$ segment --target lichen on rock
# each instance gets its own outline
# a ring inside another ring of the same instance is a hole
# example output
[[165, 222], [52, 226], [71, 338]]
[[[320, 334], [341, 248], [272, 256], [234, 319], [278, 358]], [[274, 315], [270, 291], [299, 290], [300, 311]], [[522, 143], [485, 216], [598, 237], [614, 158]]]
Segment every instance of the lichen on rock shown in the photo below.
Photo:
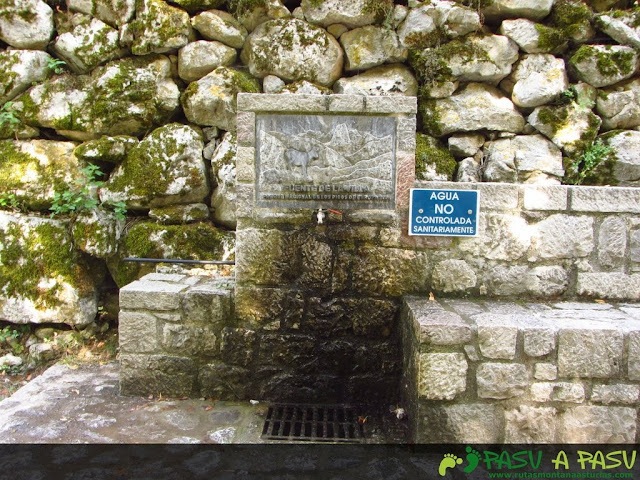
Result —
[[0, 5], [0, 39], [15, 48], [33, 50], [44, 50], [54, 33], [53, 11], [48, 4], [40, 0], [4, 0]]
[[134, 55], [146, 55], [150, 53], [165, 53], [179, 49], [194, 39], [189, 16], [184, 10], [171, 6], [160, 0], [138, 0], [136, 11], [136, 18], [131, 24], [134, 39], [131, 50]]
[[227, 131], [235, 131], [236, 121], [236, 106], [237, 92], [260, 93], [260, 86], [257, 80], [247, 73], [228, 67], [218, 67], [210, 73], [198, 80], [191, 83], [184, 92], [181, 98], [181, 102], [186, 116], [189, 121], [202, 126], [214, 126]]
[[105, 270], [99, 265], [74, 249], [69, 233], [68, 223], [64, 221], [18, 215], [10, 215], [0, 212], [0, 317], [15, 323], [64, 323], [81, 326], [92, 322], [97, 312], [97, 287]]
[[153, 271], [154, 267], [135, 263], [122, 262], [123, 258], [130, 257], [153, 258], [161, 259], [168, 258], [194, 260], [235, 260], [235, 234], [218, 229], [207, 223], [198, 223], [186, 225], [161, 225], [151, 222], [143, 222], [134, 223], [121, 239], [118, 255], [109, 259], [107, 265], [117, 285], [121, 287], [142, 276]]
[[64, 191], [70, 188], [75, 179], [79, 178], [81, 166], [73, 153], [76, 143], [42, 140], [17, 141], [12, 140], [0, 140], [0, 183], [3, 193], [14, 195], [17, 202], [32, 210], [46, 210], [51, 207], [54, 197], [55, 191]]
[[255, 29], [247, 39], [241, 54], [241, 61], [248, 66], [251, 74], [259, 78], [263, 78], [267, 75], [275, 75], [286, 81], [294, 81], [304, 79], [329, 87], [341, 76], [343, 64], [343, 52], [337, 40], [325, 30], [321, 28], [296, 19], [266, 21]]
[[104, 187], [100, 191], [101, 202], [111, 203], [124, 202], [128, 209], [136, 210], [168, 205], [201, 202], [210, 190], [202, 153], [204, 145], [201, 132], [190, 126], [173, 123], [156, 129], [129, 152], [124, 160], [111, 175]]
[[117, 60], [96, 68], [87, 76], [60, 75], [35, 86], [15, 99], [13, 106], [18, 117], [27, 125], [54, 129], [63, 136], [81, 141], [98, 138], [102, 135], [142, 135], [150, 129], [167, 121], [179, 105], [179, 90], [171, 76], [170, 60], [163, 56], [148, 56], [143, 58], [128, 58]]

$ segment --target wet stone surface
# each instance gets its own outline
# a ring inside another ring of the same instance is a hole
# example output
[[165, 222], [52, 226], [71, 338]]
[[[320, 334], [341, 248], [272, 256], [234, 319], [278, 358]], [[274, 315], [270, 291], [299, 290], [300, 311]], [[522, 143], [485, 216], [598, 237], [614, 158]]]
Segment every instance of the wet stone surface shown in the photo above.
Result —
[[[103, 365], [87, 364], [74, 368], [61, 364], [55, 365], [11, 396], [0, 403], [0, 443], [13, 444], [49, 443], [152, 444], [250, 444], [273, 443], [260, 438], [268, 408], [267, 402], [226, 402], [209, 399], [166, 399], [156, 395], [152, 397], [122, 397], [118, 392], [119, 364], [114, 362]], [[401, 443], [404, 439], [407, 422], [399, 421], [384, 406], [382, 413], [367, 408], [361, 412], [367, 419], [364, 425], [365, 443]], [[0, 465], [6, 465], [0, 458]], [[5, 450], [0, 448], [0, 456]]]

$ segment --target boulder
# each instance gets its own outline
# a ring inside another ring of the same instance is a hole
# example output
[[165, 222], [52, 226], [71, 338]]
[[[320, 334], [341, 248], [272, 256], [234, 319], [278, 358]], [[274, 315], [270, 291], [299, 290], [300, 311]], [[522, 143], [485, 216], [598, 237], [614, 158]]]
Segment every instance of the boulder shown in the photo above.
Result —
[[36, 50], [5, 50], [0, 53], [0, 105], [4, 105], [7, 101], [11, 100], [31, 87], [32, 83], [36, 83], [47, 79], [52, 73], [47, 64], [52, 60], [51, 56], [45, 52]]
[[72, 235], [75, 246], [82, 251], [94, 257], [105, 259], [113, 255], [117, 252], [118, 241], [126, 223], [124, 219], [118, 219], [115, 214], [102, 208], [98, 208], [81, 212], [75, 219], [72, 226]]
[[67, 0], [67, 6], [70, 11], [83, 13], [89, 15], [102, 21], [113, 27], [117, 28], [128, 23], [133, 19], [135, 12], [135, 0]]
[[481, 21], [477, 11], [454, 2], [438, 0], [426, 3], [410, 10], [403, 22], [398, 28], [398, 35], [403, 46], [413, 48], [422, 48], [434, 46], [444, 40], [456, 38], [481, 29]]
[[640, 132], [636, 131], [620, 131], [605, 135], [607, 145], [613, 149], [613, 176], [617, 185], [622, 186], [631, 186], [636, 187], [640, 186], [640, 160], [638, 153], [640, 150]]
[[493, 0], [482, 7], [481, 11], [486, 20], [491, 22], [511, 18], [523, 18], [533, 20], [541, 20], [549, 14], [554, 4], [554, 0], [535, 0], [524, 2], [516, 0]]
[[14, 195], [17, 203], [31, 210], [48, 210], [53, 203], [55, 191], [61, 192], [71, 189], [75, 181], [81, 177], [79, 162], [73, 153], [76, 144], [69, 142], [42, 140], [19, 141], [11, 140], [1, 140], [0, 145], [0, 182], [3, 192]]
[[231, 66], [236, 62], [237, 53], [235, 49], [220, 42], [216, 41], [206, 41], [202, 40], [190, 43], [179, 50], [178, 57], [178, 71], [180, 78], [187, 82], [191, 82], [201, 78], [220, 66]]
[[522, 18], [517, 19], [505, 20], [501, 23], [500, 29], [500, 33], [508, 37], [516, 43], [525, 53], [555, 53], [564, 50], [567, 45], [567, 41], [562, 31]]
[[180, 225], [199, 222], [208, 221], [210, 216], [209, 206], [201, 203], [195, 203], [197, 204], [175, 205], [164, 207], [153, 208], [149, 210], [149, 217], [159, 223], [166, 225]]
[[622, 45], [626, 45], [640, 50], [640, 28], [637, 24], [635, 12], [630, 12], [620, 11], [615, 17], [607, 14], [601, 14], [596, 17], [596, 22], [600, 30], [608, 35]]
[[151, 53], [164, 53], [174, 51], [184, 46], [194, 39], [189, 15], [179, 8], [173, 7], [160, 0], [138, 0], [136, 11], [136, 18], [131, 24], [131, 28], [134, 39], [131, 50], [134, 55], [147, 55]]
[[275, 75], [286, 81], [294, 81], [304, 79], [326, 86], [330, 86], [342, 75], [343, 57], [343, 52], [339, 44], [334, 37], [321, 28], [296, 19], [288, 20], [271, 20], [260, 25], [248, 36], [241, 54], [241, 59], [244, 64], [248, 65], [250, 73], [254, 76], [262, 78], [268, 75]]
[[181, 102], [186, 116], [189, 121], [199, 125], [208, 126], [214, 126], [227, 131], [235, 131], [236, 123], [236, 105], [237, 93], [241, 92], [260, 93], [260, 85], [256, 80], [246, 73], [227, 67], [218, 67], [206, 76], [190, 84], [182, 95]]
[[123, 258], [129, 257], [152, 258], [162, 259], [166, 258], [196, 260], [235, 260], [235, 234], [214, 227], [210, 224], [204, 222], [185, 225], [162, 225], [151, 222], [138, 222], [133, 225], [125, 232], [120, 241], [117, 255], [107, 259], [107, 265], [117, 285], [121, 287], [147, 274], [155, 271], [155, 265], [126, 262], [122, 262]]
[[633, 48], [627, 46], [615, 45], [582, 45], [569, 61], [579, 79], [597, 88], [613, 85], [629, 78], [633, 76], [637, 70], [639, 61], [638, 54]]
[[69, 222], [41, 217], [32, 217], [20, 215], [10, 215], [0, 211], [0, 318], [15, 323], [64, 323], [74, 326], [84, 326], [93, 321], [97, 312], [97, 287], [101, 282], [104, 269], [74, 248], [69, 232]]
[[457, 132], [468, 132], [484, 130], [490, 130], [517, 133], [522, 131], [525, 123], [524, 119], [510, 100], [494, 87], [485, 84], [475, 83], [470, 83], [450, 97], [441, 99], [435, 99], [419, 102], [419, 110], [426, 130], [433, 136], [442, 136]]
[[560, 149], [541, 135], [522, 135], [511, 138], [505, 138], [486, 143], [485, 149], [485, 161], [484, 180], [492, 182], [554, 184], [560, 184], [560, 180], [564, 175], [562, 156]]
[[596, 110], [598, 114], [602, 119], [602, 126], [603, 130], [623, 129], [630, 129], [640, 126], [640, 80], [635, 79], [628, 82], [619, 84], [608, 89], [603, 89], [598, 92], [596, 104]]
[[35, 86], [15, 100], [14, 107], [19, 117], [28, 125], [55, 129], [60, 135], [81, 141], [98, 138], [102, 135], [140, 135], [157, 125], [165, 123], [179, 106], [179, 91], [171, 76], [171, 65], [169, 59], [163, 56], [148, 56], [143, 58], [132, 57], [114, 61], [93, 70], [89, 76], [61, 75]]
[[79, 159], [88, 162], [104, 162], [118, 164], [122, 162], [130, 150], [140, 142], [136, 137], [121, 135], [112, 137], [108, 136], [104, 136], [96, 140], [91, 140], [83, 143], [74, 149], [74, 155]]
[[129, 152], [125, 159], [112, 173], [105, 185], [100, 191], [101, 202], [110, 203], [125, 202], [127, 209], [137, 210], [169, 205], [201, 202], [209, 191], [209, 184], [202, 154], [204, 144], [201, 132], [190, 126], [173, 123], [156, 129]]
[[368, 0], [351, 0], [347, 2], [339, 0], [326, 0], [319, 2], [312, 0], [302, 0], [301, 6], [305, 19], [310, 23], [326, 27], [333, 24], [343, 24], [351, 29], [376, 23], [377, 17], [376, 12], [368, 6]]
[[499, 35], [485, 35], [471, 34], [463, 38], [455, 39], [439, 47], [419, 50], [412, 50], [409, 56], [409, 62], [417, 76], [426, 87], [441, 86], [451, 82], [483, 82], [497, 85], [500, 81], [511, 73], [512, 66], [518, 59], [518, 45], [507, 37]]
[[62, 34], [57, 37], [53, 46], [53, 50], [56, 55], [64, 60], [73, 72], [82, 74], [88, 72], [97, 66], [120, 57], [124, 55], [126, 51], [119, 46], [119, 31], [96, 18], [84, 17], [84, 19], [70, 31]]
[[211, 10], [200, 13], [191, 19], [192, 26], [206, 39], [211, 40], [218, 41], [234, 48], [242, 48], [248, 33], [244, 26], [230, 14], [224, 11], [216, 10]]
[[12, 47], [20, 49], [35, 50], [45, 50], [55, 31], [53, 16], [53, 9], [42, 0], [4, 0], [0, 5], [0, 39]]
[[340, 94], [369, 95], [395, 95], [416, 96], [418, 89], [418, 82], [409, 68], [401, 64], [395, 64], [373, 68], [361, 74], [351, 77], [342, 78], [335, 83], [334, 88], [334, 92]]
[[235, 136], [227, 132], [216, 150], [211, 160], [213, 183], [215, 186], [211, 199], [211, 206], [213, 210], [213, 218], [215, 222], [230, 229], [236, 229], [236, 161], [237, 145]]
[[464, 159], [459, 162], [457, 168], [456, 173], [454, 178], [456, 182], [473, 182], [477, 183], [482, 181], [482, 176], [480, 164], [472, 157], [469, 157]]
[[274, 20], [291, 18], [291, 13], [283, 4], [281, 0], [261, 0], [258, 2], [245, 2], [246, 7], [240, 11], [235, 12], [239, 20], [246, 30], [250, 32], [254, 31], [261, 24], [270, 20]]
[[555, 100], [568, 88], [569, 84], [564, 61], [549, 54], [529, 54], [522, 57], [509, 78], [514, 84], [511, 97], [514, 104], [520, 107], [531, 108], [550, 103]]
[[448, 138], [448, 149], [455, 158], [462, 158], [471, 157], [477, 154], [485, 141], [484, 136], [479, 134], [457, 134]]
[[589, 109], [574, 103], [562, 106], [544, 106], [536, 108], [527, 119], [534, 128], [552, 141], [555, 145], [563, 150], [567, 156], [574, 156], [580, 153], [596, 139], [601, 122], [600, 118]]
[[345, 66], [345, 71], [364, 70], [387, 63], [403, 62], [407, 59], [408, 51], [399, 44], [398, 36], [391, 30], [385, 28], [374, 26], [366, 26], [349, 31], [343, 34], [340, 38], [340, 42], [346, 55]]
[[298, 80], [300, 81], [293, 82], [282, 87], [277, 93], [307, 94], [310, 95], [323, 95], [330, 94], [333, 92], [331, 90], [325, 87], [309, 82], [305, 80]]
[[282, 90], [285, 85], [284, 81], [278, 77], [274, 75], [267, 75], [263, 80], [263, 84], [262, 86], [264, 93], [278, 93]]

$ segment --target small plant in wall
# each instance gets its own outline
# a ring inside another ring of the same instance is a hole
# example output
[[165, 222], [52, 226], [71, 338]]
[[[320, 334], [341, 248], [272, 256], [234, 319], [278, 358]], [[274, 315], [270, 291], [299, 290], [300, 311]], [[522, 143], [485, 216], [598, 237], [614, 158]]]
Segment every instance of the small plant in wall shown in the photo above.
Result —
[[[55, 192], [53, 203], [51, 208], [52, 216], [59, 215], [74, 215], [83, 211], [89, 211], [97, 208], [101, 205], [97, 197], [97, 190], [105, 183], [99, 179], [104, 175], [100, 167], [94, 164], [89, 164], [81, 170], [83, 178], [74, 182], [75, 187], [67, 190]], [[109, 205], [118, 219], [124, 219], [126, 214], [126, 206], [123, 201]]]
[[7, 128], [15, 134], [17, 141], [17, 131], [18, 127], [21, 123], [15, 112], [13, 108], [13, 102], [8, 101], [0, 109], [0, 128]]
[[25, 211], [24, 204], [20, 201], [19, 201], [14, 193], [2, 193], [0, 196], [0, 209], [5, 210], [10, 210], [15, 212], [20, 211]]
[[603, 142], [602, 139], [598, 139], [588, 147], [587, 147], [581, 155], [572, 162], [572, 167], [575, 172], [570, 179], [570, 183], [577, 185], [582, 184], [587, 176], [594, 171], [594, 169], [610, 158], [610, 157], [614, 152], [613, 148]]
[[55, 58], [50, 58], [47, 63], [47, 68], [52, 71], [56, 74], [61, 74], [66, 71], [65, 70], [66, 65], [67, 66], [66, 62], [63, 61]]

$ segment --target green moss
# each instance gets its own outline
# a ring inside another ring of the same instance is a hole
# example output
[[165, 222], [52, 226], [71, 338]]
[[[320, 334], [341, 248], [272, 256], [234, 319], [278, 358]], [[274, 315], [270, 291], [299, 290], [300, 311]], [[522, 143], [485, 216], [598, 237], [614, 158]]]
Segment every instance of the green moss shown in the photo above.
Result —
[[394, 0], [366, 0], [363, 10], [363, 13], [367, 14], [372, 13], [375, 17], [375, 23], [382, 23], [391, 18], [393, 12], [394, 6]]
[[260, 85], [258, 81], [253, 77], [249, 74], [238, 70], [232, 69], [227, 69], [231, 75], [230, 79], [232, 88], [237, 92], [260, 93]]
[[565, 126], [568, 118], [568, 107], [541, 107], [538, 113], [538, 118], [541, 123], [551, 127], [554, 135], [564, 126]]
[[[155, 130], [139, 144], [130, 151], [122, 165], [122, 173], [118, 175], [112, 175], [108, 185], [111, 191], [127, 191], [131, 195], [148, 202], [165, 192], [172, 179], [167, 170], [171, 167], [169, 160], [173, 157], [179, 158], [187, 147], [185, 143], [176, 142], [173, 136], [169, 132], [180, 124], [169, 124]], [[198, 169], [191, 172], [192, 182], [189, 187], [194, 187], [203, 182]]]
[[592, 10], [587, 5], [582, 2], [569, 0], [559, 0], [555, 2], [549, 17], [549, 23], [554, 27], [562, 31], [566, 39], [570, 38], [583, 27], [588, 26], [594, 14]]
[[[132, 226], [122, 242], [120, 251], [122, 256], [153, 258], [175, 258], [195, 260], [220, 260], [230, 240], [229, 234], [223, 232], [206, 223], [201, 223], [185, 225], [163, 225], [147, 222], [141, 222]], [[117, 284], [123, 286], [136, 279], [140, 271], [140, 265], [128, 263], [119, 263], [116, 268], [112, 268], [112, 273]]]
[[452, 180], [456, 165], [456, 161], [447, 148], [442, 145], [438, 140], [430, 136], [418, 133], [416, 135], [416, 165], [415, 167], [417, 179], [423, 179], [429, 165], [433, 165], [437, 174], [445, 176], [448, 180]]
[[26, 185], [25, 178], [34, 177], [39, 178], [44, 185], [38, 186], [44, 191], [49, 189], [56, 190], [64, 190], [69, 187], [67, 175], [75, 172], [69, 172], [70, 167], [75, 169], [75, 165], [64, 164], [62, 160], [58, 162], [42, 162], [30, 155], [21, 151], [13, 140], [0, 140], [0, 184], [4, 193], [9, 192], [14, 194], [17, 201], [24, 204], [33, 210], [47, 210], [51, 205], [51, 201], [45, 199], [43, 194], [42, 198], [33, 197], [32, 191]]
[[563, 45], [567, 40], [567, 36], [562, 30], [545, 26], [541, 24], [535, 24], [535, 28], [539, 35], [538, 44], [539, 48], [546, 52], [553, 52]]
[[237, 18], [241, 17], [245, 14], [257, 8], [266, 8], [266, 0], [227, 0], [227, 3], [230, 14], [231, 13]]
[[442, 135], [442, 128], [440, 119], [440, 115], [437, 109], [435, 100], [423, 100], [419, 102], [419, 111], [424, 129], [431, 135], [437, 137]]
[[[0, 285], [3, 295], [10, 297], [20, 297], [32, 300], [37, 308], [54, 308], [62, 303], [59, 297], [63, 294], [63, 282], [67, 283], [78, 290], [81, 297], [92, 293], [93, 283], [88, 273], [92, 268], [84, 258], [74, 253], [72, 245], [67, 236], [66, 228], [49, 223], [44, 223], [27, 228], [15, 223], [0, 232]], [[55, 279], [54, 285], [42, 283], [47, 279]]]
[[609, 46], [605, 46], [606, 52], [589, 45], [582, 45], [572, 57], [570, 61], [574, 66], [584, 62], [588, 62], [595, 58], [596, 60], [596, 66], [600, 74], [607, 76], [617, 75], [619, 74], [626, 75], [632, 72], [635, 67], [634, 61], [635, 57], [634, 53], [627, 51], [613, 51]]

